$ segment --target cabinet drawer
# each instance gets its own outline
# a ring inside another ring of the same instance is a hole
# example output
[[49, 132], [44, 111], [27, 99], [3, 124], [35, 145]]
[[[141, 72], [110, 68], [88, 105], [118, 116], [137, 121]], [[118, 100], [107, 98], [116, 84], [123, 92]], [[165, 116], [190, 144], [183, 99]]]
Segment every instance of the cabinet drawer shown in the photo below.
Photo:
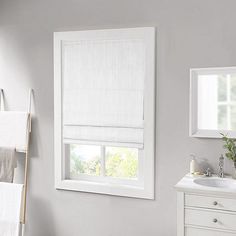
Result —
[[185, 236], [235, 236], [236, 234], [236, 233], [230, 233], [219, 231], [204, 229], [200, 229], [196, 228], [186, 227], [185, 230]]
[[208, 227], [216, 229], [231, 230], [235, 230], [236, 232], [236, 214], [230, 213], [226, 213], [208, 210], [192, 209], [185, 209], [185, 225], [192, 225], [204, 227]]
[[225, 210], [236, 211], [236, 199], [222, 198], [218, 197], [206, 196], [194, 195], [186, 194], [185, 197], [185, 206], [199, 207], [204, 208], [209, 208], [214, 209]]

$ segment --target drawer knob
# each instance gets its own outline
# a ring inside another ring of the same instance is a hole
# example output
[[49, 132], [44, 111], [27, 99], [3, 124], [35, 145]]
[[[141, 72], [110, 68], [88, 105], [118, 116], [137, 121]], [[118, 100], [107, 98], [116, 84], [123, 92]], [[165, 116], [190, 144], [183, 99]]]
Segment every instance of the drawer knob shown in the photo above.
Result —
[[212, 222], [217, 223], [218, 220], [216, 218], [212, 220], [214, 221]]
[[219, 202], [215, 201], [214, 200], [213, 205], [217, 206], [215, 205], [218, 205], [218, 203]]

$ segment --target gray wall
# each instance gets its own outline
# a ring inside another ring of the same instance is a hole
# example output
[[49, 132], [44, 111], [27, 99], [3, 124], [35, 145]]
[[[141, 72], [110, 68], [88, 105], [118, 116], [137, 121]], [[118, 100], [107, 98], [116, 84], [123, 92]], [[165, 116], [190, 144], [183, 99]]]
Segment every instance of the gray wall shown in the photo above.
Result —
[[[27, 109], [27, 89], [31, 87], [35, 89], [33, 130], [31, 146], [31, 154], [27, 219], [27, 236], [34, 236], [150, 236], [174, 236], [176, 232], [176, 196], [173, 186], [189, 169], [189, 154], [194, 153], [201, 158], [207, 158], [214, 169], [217, 165], [217, 159], [222, 151], [220, 140], [196, 139], [188, 137], [189, 68], [194, 67], [227, 66], [236, 65], [236, 32], [235, 28], [236, 16], [235, 12], [236, 6], [235, 0], [222, 1], [218, 0], [207, 0], [203, 1], [189, 0], [95, 0], [0, 0], [0, 87], [4, 88], [8, 109]], [[153, 201], [66, 191], [54, 190], [53, 124], [53, 31], [106, 28], [133, 27], [134, 26], [157, 26], [157, 97], [156, 172], [156, 199]], [[21, 156], [19, 160], [19, 166], [23, 165]]]

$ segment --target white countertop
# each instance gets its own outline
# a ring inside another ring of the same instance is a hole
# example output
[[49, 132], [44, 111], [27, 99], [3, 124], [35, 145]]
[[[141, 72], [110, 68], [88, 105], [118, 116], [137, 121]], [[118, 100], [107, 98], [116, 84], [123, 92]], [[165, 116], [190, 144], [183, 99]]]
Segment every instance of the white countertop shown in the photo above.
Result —
[[[236, 180], [232, 179], [231, 177], [227, 176], [224, 178], [220, 178], [214, 175], [212, 177], [198, 176], [194, 176], [190, 174], [186, 174], [175, 186], [175, 187], [177, 190], [178, 191], [192, 193], [209, 194], [225, 196], [227, 195], [228, 196], [236, 197]], [[204, 178], [205, 179], [221, 181], [228, 181], [233, 184], [229, 187], [211, 187], [198, 184], [193, 181], [197, 179], [202, 179]]]

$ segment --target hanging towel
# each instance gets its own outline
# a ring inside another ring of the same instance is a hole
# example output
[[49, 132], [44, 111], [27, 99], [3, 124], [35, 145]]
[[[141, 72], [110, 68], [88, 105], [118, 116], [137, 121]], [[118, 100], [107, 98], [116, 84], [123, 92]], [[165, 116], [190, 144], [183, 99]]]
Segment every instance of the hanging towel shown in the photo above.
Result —
[[19, 151], [25, 151], [27, 144], [27, 138], [29, 115], [27, 112], [4, 111], [3, 111], [0, 111], [0, 146], [3, 147], [14, 147]]
[[1, 146], [0, 151], [0, 182], [13, 182], [14, 172], [14, 168], [16, 168], [17, 164], [16, 154], [15, 152], [15, 148], [2, 148]]
[[20, 221], [21, 207], [22, 195], [23, 185], [21, 184], [4, 183], [0, 183], [0, 235], [3, 236], [19, 236], [20, 234]]

